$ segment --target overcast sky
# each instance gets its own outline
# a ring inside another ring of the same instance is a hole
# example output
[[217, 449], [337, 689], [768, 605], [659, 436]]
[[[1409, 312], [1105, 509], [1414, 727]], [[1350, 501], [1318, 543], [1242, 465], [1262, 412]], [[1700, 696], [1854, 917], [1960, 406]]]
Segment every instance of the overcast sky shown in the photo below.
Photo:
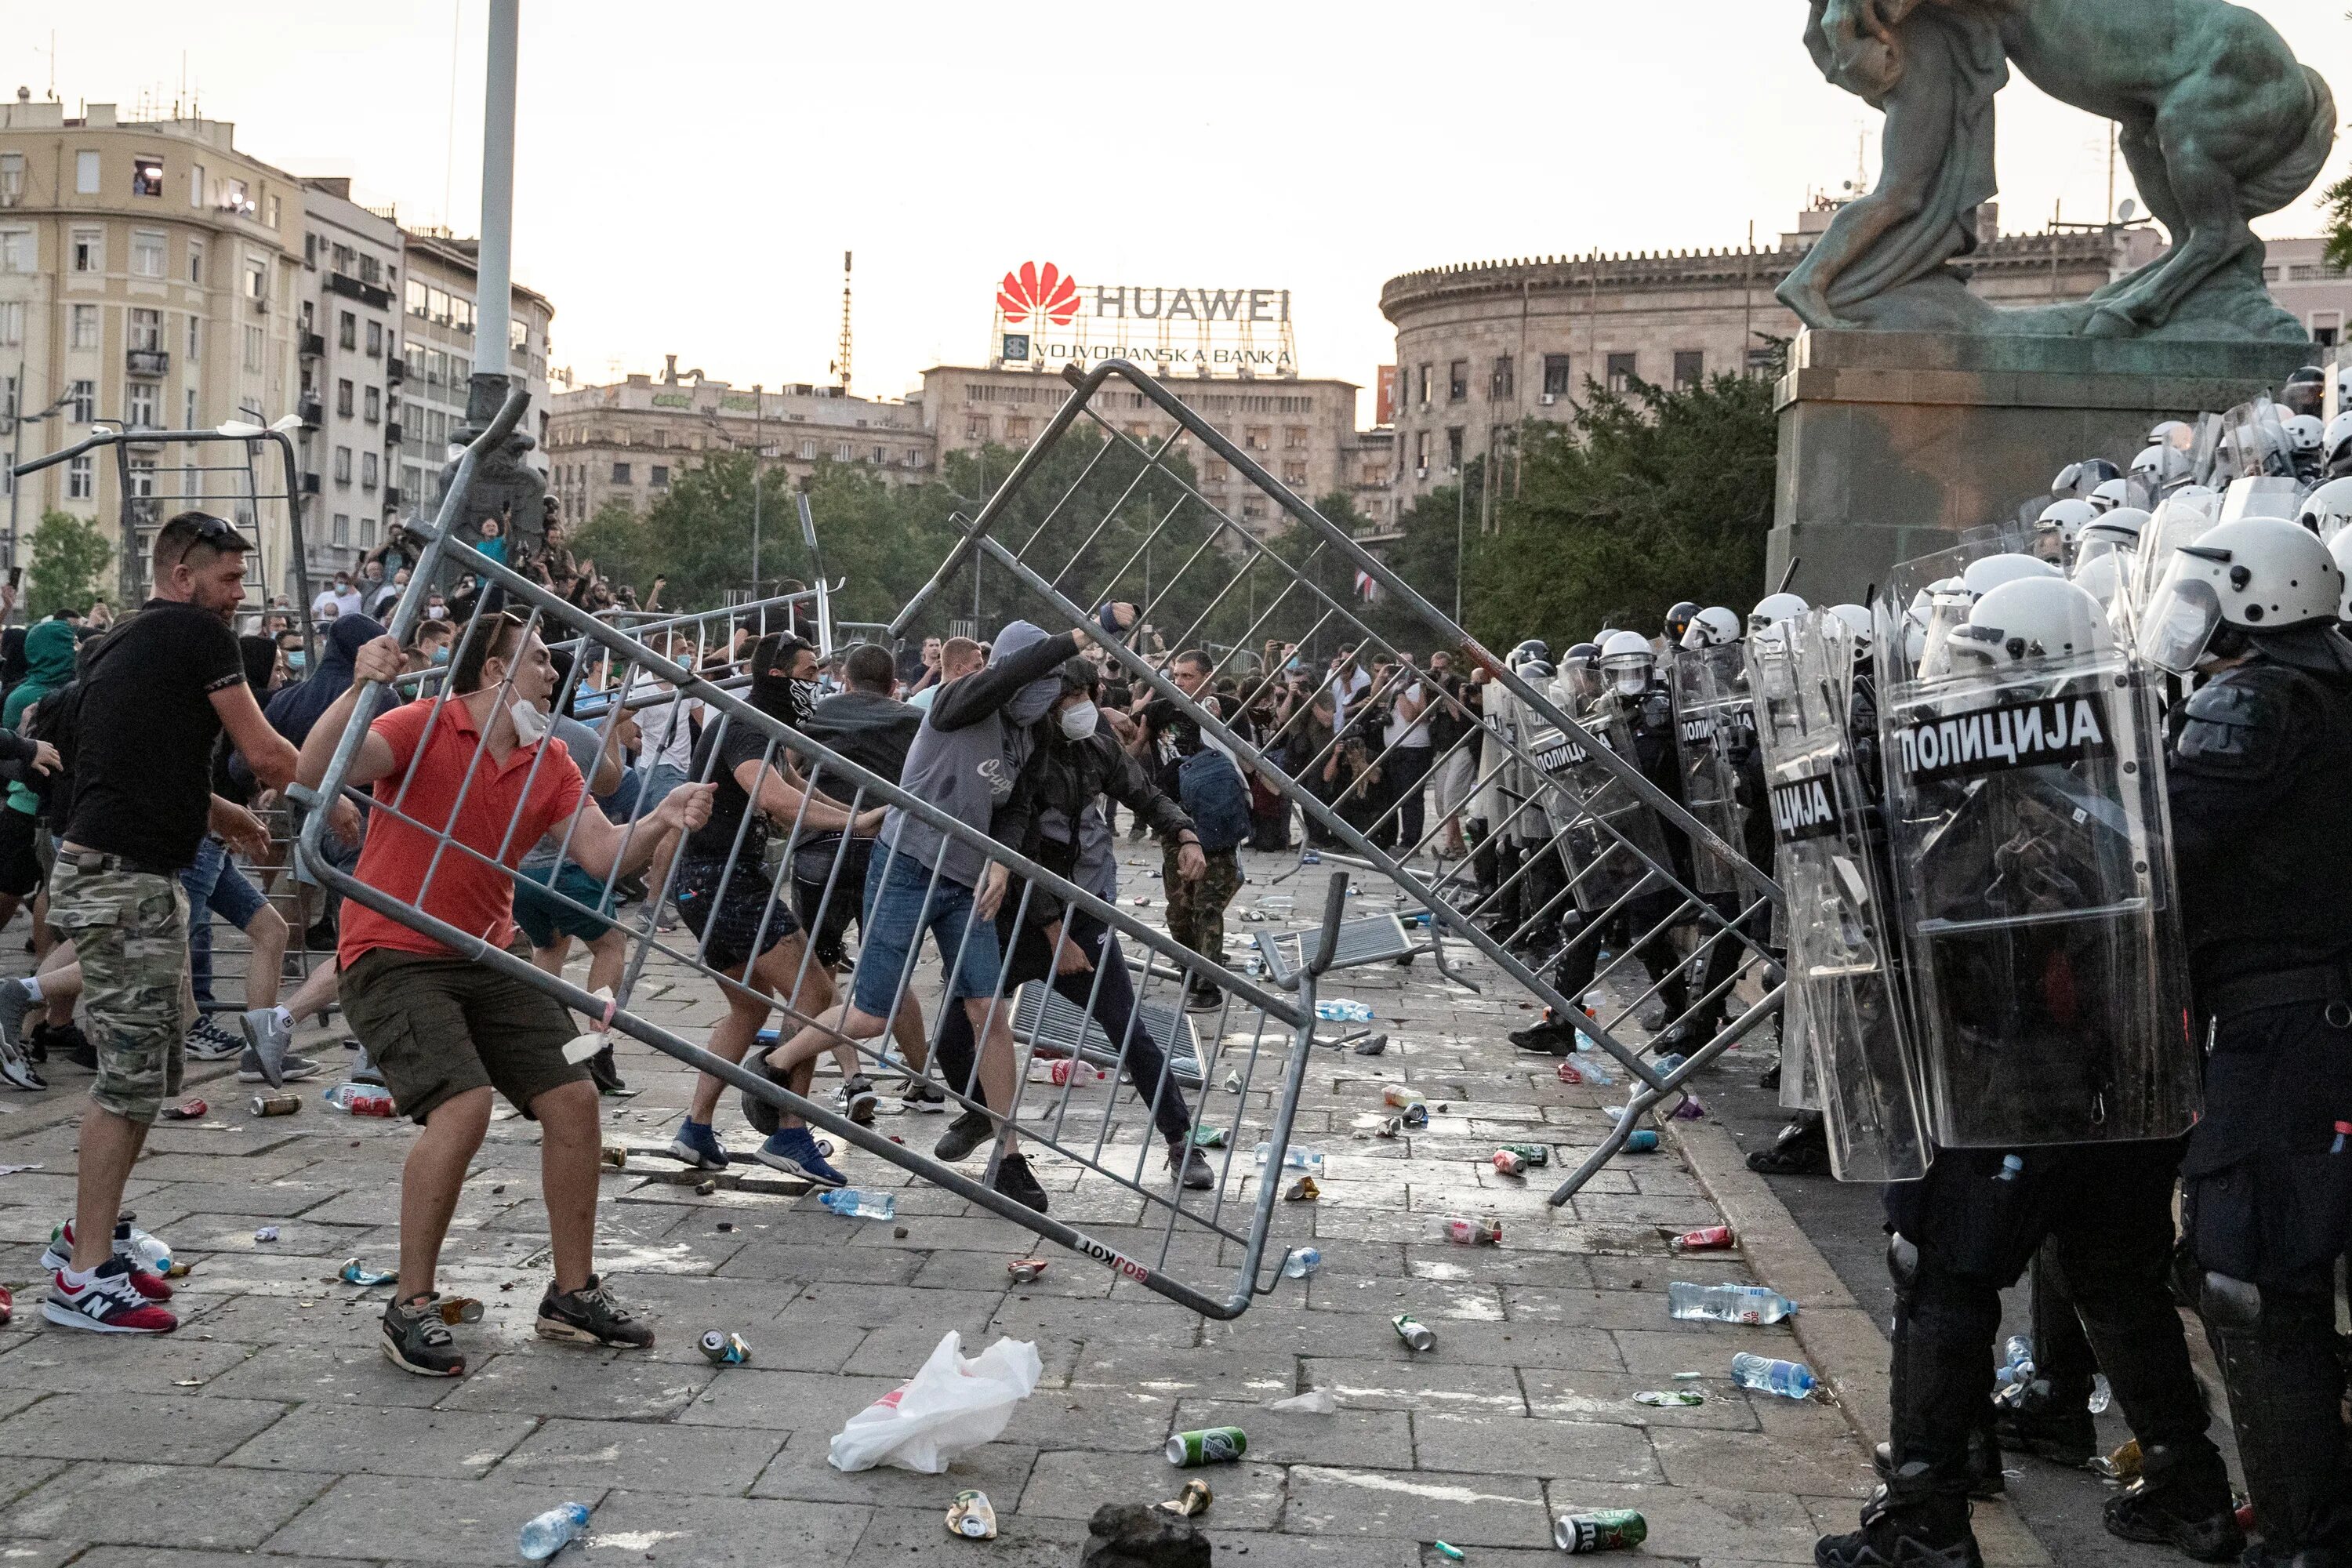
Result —
[[[1376, 304], [1383, 279], [1423, 266], [1511, 255], [1721, 246], [1775, 236], [1810, 195], [1874, 170], [1878, 116], [1819, 79], [1801, 44], [1803, 0], [1192, 0], [1181, 5], [1058, 6], [697, 0], [525, 0], [522, 26], [516, 273], [555, 301], [554, 358], [585, 382], [659, 367], [664, 352], [737, 384], [825, 381], [838, 328], [841, 251], [856, 252], [856, 391], [897, 396], [931, 363], [977, 363], [987, 351], [995, 279], [1031, 258], [1094, 282], [1289, 288], [1303, 371], [1369, 383], [1393, 342]], [[361, 200], [396, 203], [404, 220], [477, 229], [485, 0], [340, 3], [260, 14], [133, 0], [81, 8], [0, 0], [0, 88], [136, 108], [144, 94], [167, 113], [184, 79], [248, 152], [295, 173], [352, 175]], [[2101, 216], [2109, 179], [2105, 126], [2014, 79], [2000, 100], [2003, 226]], [[2352, 93], [2352, 28], [2340, 0], [2255, 0], [2305, 60]], [[2315, 231], [2310, 198], [2258, 226], [2273, 236]], [[2340, 143], [2323, 184], [2352, 159]]]

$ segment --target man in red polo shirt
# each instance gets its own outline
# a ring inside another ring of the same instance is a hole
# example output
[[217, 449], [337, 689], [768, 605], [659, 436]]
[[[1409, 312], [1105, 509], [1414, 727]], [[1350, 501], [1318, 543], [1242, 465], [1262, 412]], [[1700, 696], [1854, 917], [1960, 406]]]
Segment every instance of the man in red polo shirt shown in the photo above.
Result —
[[[567, 1011], [551, 997], [351, 900], [345, 907], [339, 948], [343, 1012], [404, 1113], [424, 1126], [403, 1172], [399, 1286], [383, 1321], [383, 1351], [394, 1363], [420, 1375], [461, 1376], [467, 1366], [436, 1306], [436, 1262], [470, 1162], [488, 1130], [493, 1089], [542, 1126], [542, 1185], [552, 1240], [554, 1279], [538, 1309], [537, 1332], [564, 1342], [644, 1349], [654, 1334], [608, 1295], [591, 1268], [601, 1146], [597, 1094], [586, 1067], [567, 1061], [562, 1050], [576, 1032]], [[544, 645], [520, 615], [485, 615], [466, 636], [453, 664], [446, 702], [418, 700], [375, 720], [346, 777], [352, 786], [374, 785], [376, 801], [356, 879], [500, 948], [512, 938], [511, 870], [545, 833], [572, 826], [568, 855], [599, 880], [640, 870], [670, 829], [691, 831], [709, 818], [711, 785], [682, 785], [626, 834], [588, 802], [579, 769], [562, 744], [544, 745], [556, 673]], [[363, 645], [354, 661], [355, 684], [314, 725], [301, 752], [299, 778], [313, 787], [322, 778], [364, 683], [390, 681], [405, 668], [401, 647], [389, 637]]]

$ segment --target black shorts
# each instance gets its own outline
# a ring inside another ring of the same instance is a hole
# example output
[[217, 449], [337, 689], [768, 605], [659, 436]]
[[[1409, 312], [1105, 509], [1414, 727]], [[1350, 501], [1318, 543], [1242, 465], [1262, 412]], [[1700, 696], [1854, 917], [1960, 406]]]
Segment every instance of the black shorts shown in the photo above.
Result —
[[46, 878], [36, 843], [46, 836], [46, 829], [34, 816], [0, 805], [0, 893], [22, 898], [32, 894]]
[[[853, 837], [845, 852], [836, 835], [801, 846], [794, 854], [793, 885], [795, 908], [801, 927], [814, 932], [813, 945], [817, 963], [829, 970], [837, 970], [847, 955], [844, 939], [853, 918], [862, 921], [862, 900], [875, 840]], [[824, 896], [829, 880], [834, 891], [829, 900]]]
[[[728, 861], [680, 859], [672, 890], [672, 900], [685, 924], [703, 942], [703, 962], [720, 972], [738, 970], [802, 928], [792, 911], [775, 898], [772, 885], [763, 867], [738, 865], [730, 875]], [[718, 897], [722, 878], [725, 882], [723, 898]]]

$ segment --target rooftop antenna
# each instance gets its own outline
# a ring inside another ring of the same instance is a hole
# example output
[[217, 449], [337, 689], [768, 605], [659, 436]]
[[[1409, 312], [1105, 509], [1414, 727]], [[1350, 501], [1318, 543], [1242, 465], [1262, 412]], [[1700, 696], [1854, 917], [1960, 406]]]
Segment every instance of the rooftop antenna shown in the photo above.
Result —
[[842, 397], [849, 397], [851, 385], [852, 343], [852, 291], [851, 288], [852, 251], [844, 251], [844, 283], [842, 301], [842, 321], [837, 347], [837, 357], [832, 367], [837, 380]]

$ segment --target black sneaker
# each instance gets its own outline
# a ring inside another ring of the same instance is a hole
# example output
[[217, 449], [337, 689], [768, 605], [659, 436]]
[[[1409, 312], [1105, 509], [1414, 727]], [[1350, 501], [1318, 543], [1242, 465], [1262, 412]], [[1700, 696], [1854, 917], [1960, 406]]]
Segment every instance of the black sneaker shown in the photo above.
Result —
[[920, 1079], [910, 1079], [900, 1097], [901, 1109], [906, 1113], [943, 1114], [949, 1104], [948, 1098], [939, 1087]]
[[983, 1110], [967, 1110], [951, 1121], [935, 1145], [934, 1157], [943, 1162], [951, 1163], [963, 1160], [992, 1136], [997, 1123]]
[[1562, 1058], [1574, 1050], [1576, 1030], [1546, 1021], [1524, 1030], [1513, 1031], [1508, 1037], [1511, 1044], [1521, 1050]]
[[2200, 1441], [2201, 1452], [2184, 1454], [2168, 1445], [2153, 1445], [2144, 1451], [2141, 1475], [2122, 1493], [2106, 1500], [2103, 1521], [2109, 1532], [2130, 1542], [2170, 1545], [2197, 1562], [2216, 1563], [2236, 1562], [2246, 1546], [2245, 1537], [2235, 1518], [2234, 1500], [2220, 1455]]
[[1898, 1475], [1895, 1482], [1881, 1487], [1864, 1507], [1859, 1530], [1847, 1534], [1823, 1537], [1815, 1543], [1816, 1568], [1984, 1568], [1980, 1552], [1969, 1523], [1966, 1497], [1937, 1495], [1898, 1503], [1889, 1493], [1907, 1480], [1916, 1486], [1918, 1478]]
[[652, 1329], [635, 1321], [630, 1313], [611, 1297], [597, 1276], [592, 1275], [583, 1289], [559, 1295], [551, 1285], [539, 1305], [535, 1329], [539, 1336], [564, 1342], [635, 1349], [651, 1348], [655, 1338]]
[[1805, 1112], [1782, 1131], [1770, 1148], [1749, 1152], [1746, 1163], [1751, 1171], [1769, 1174], [1792, 1175], [1819, 1175], [1830, 1173], [1825, 1124], [1819, 1112]]
[[628, 1086], [618, 1073], [612, 1046], [606, 1045], [588, 1059], [587, 1065], [592, 1079], [601, 1096], [624, 1093]]
[[1167, 1154], [1167, 1165], [1182, 1189], [1197, 1191], [1213, 1190], [1216, 1185], [1215, 1176], [1207, 1158], [1202, 1151], [1181, 1141], [1169, 1143]]
[[869, 1126], [873, 1124], [877, 1099], [871, 1080], [866, 1074], [860, 1073], [848, 1078], [835, 1092], [834, 1099], [835, 1107], [843, 1112], [851, 1122], [861, 1126]]
[[1213, 985], [1195, 984], [1187, 987], [1183, 1005], [1187, 1012], [1212, 1012], [1219, 1010], [1224, 1004], [1224, 994]]
[[1048, 1210], [1047, 1195], [1036, 1180], [1024, 1155], [1011, 1152], [1002, 1157], [992, 1186], [994, 1191], [1043, 1214]]
[[443, 1321], [436, 1293], [406, 1302], [388, 1302], [382, 1320], [380, 1344], [387, 1360], [403, 1370], [416, 1375], [452, 1378], [464, 1375], [467, 1365], [466, 1356], [454, 1348], [454, 1337]]

